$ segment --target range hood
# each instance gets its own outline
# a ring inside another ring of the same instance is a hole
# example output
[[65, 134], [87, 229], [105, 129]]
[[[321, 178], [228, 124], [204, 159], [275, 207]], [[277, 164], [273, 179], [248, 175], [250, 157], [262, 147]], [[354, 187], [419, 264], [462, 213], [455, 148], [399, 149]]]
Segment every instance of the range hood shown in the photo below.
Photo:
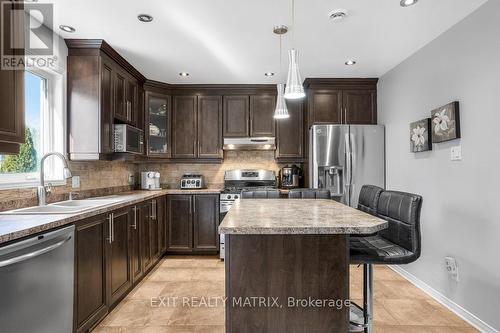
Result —
[[265, 150], [267, 151], [276, 150], [276, 142], [275, 137], [245, 137], [241, 138], [224, 138], [224, 142], [223, 147], [224, 150]]

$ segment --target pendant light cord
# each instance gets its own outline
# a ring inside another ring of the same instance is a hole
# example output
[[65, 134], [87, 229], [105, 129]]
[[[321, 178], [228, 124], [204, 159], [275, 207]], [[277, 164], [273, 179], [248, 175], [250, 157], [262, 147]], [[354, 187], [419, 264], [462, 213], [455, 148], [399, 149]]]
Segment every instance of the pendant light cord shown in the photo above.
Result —
[[280, 47], [279, 54], [279, 74], [281, 77], [282, 73], [282, 36], [280, 33], [279, 38], [279, 49]]
[[295, 38], [295, 0], [292, 0], [292, 37], [292, 49], [294, 48]]

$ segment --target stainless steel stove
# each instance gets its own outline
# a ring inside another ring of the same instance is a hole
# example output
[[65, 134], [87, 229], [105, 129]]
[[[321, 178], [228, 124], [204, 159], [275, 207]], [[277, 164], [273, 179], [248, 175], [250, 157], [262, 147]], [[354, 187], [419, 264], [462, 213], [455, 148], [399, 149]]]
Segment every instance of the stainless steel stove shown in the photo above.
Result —
[[[220, 195], [220, 214], [219, 223], [221, 223], [227, 213], [235, 202], [241, 198], [241, 191], [256, 189], [262, 190], [269, 189], [276, 189], [276, 175], [274, 171], [270, 170], [246, 169], [240, 169], [238, 170], [229, 170], [225, 172], [224, 179], [224, 188]], [[220, 258], [224, 260], [225, 248], [224, 235], [220, 234]]]

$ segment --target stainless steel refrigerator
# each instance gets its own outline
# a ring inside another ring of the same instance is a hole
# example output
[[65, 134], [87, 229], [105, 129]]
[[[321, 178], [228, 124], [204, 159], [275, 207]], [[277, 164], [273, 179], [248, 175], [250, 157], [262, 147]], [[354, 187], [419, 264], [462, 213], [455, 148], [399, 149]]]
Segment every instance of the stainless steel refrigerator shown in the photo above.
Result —
[[357, 207], [360, 190], [363, 185], [368, 184], [375, 185], [385, 188], [385, 128], [381, 125], [313, 125], [310, 130], [310, 150], [309, 165], [310, 183], [312, 188], [322, 188], [329, 189], [338, 200], [352, 207]]

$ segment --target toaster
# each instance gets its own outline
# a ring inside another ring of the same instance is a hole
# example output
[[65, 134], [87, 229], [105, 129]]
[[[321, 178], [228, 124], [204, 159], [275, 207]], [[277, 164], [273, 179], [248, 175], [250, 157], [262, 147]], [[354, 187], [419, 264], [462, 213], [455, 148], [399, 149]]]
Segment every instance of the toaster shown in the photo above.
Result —
[[204, 183], [203, 176], [201, 175], [187, 174], [182, 176], [181, 181], [181, 189], [200, 189], [204, 188]]

